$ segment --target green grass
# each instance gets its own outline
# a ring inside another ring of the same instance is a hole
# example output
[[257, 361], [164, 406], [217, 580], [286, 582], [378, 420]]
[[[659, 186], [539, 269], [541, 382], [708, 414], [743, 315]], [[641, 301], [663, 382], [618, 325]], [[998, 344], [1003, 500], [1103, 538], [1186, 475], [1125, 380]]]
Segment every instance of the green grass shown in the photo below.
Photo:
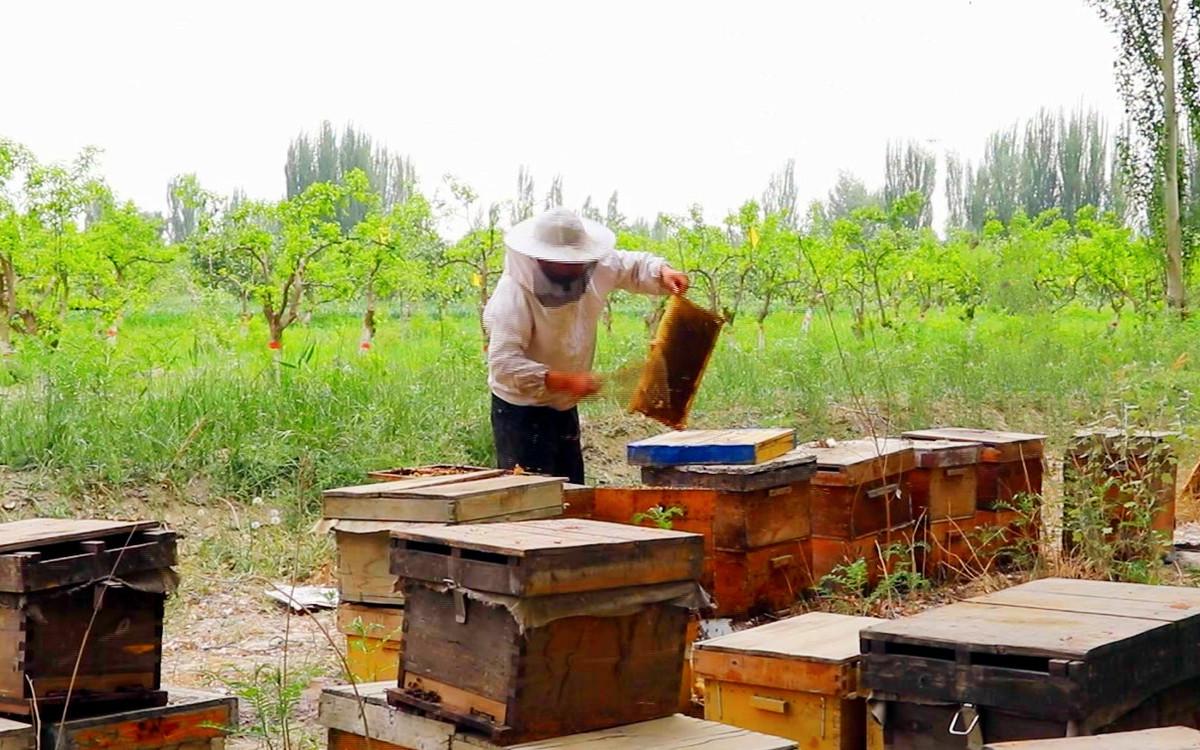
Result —
[[[477, 322], [469, 313], [437, 320], [424, 316], [385, 321], [372, 352], [358, 353], [359, 321], [352, 315], [327, 313], [288, 333], [280, 365], [275, 363], [260, 322], [242, 325], [227, 310], [175, 311], [132, 317], [125, 324], [117, 347], [108, 347], [87, 321], [73, 321], [57, 351], [27, 345], [0, 366], [0, 465], [48, 472], [69, 498], [113, 487], [154, 485], [181, 492], [203, 485], [208, 495], [238, 505], [259, 497], [282, 511], [286, 528], [299, 529], [311, 522], [321, 488], [358, 481], [369, 468], [430, 462], [488, 463], [492, 459], [485, 368]], [[970, 322], [939, 314], [854, 338], [847, 318], [830, 323], [819, 313], [805, 334], [800, 313], [781, 313], [769, 318], [762, 350], [752, 321], [739, 321], [720, 342], [695, 407], [693, 424], [702, 427], [766, 424], [795, 426], [802, 438], [860, 436], [873, 415], [888, 418], [894, 430], [947, 422], [1043, 431], [1059, 440], [1078, 425], [1121, 414], [1134, 405], [1139, 420], [1162, 425], [1195, 424], [1198, 413], [1192, 394], [1200, 384], [1200, 324], [1127, 318], [1112, 326], [1112, 316], [1073, 309], [1057, 315], [1019, 316], [984, 314]], [[612, 336], [601, 332], [598, 370], [609, 373], [641, 360], [648, 334], [637, 309], [618, 314]], [[594, 425], [620, 416], [622, 404], [611, 398], [584, 406], [584, 418]], [[634, 432], [654, 433], [656, 425], [631, 421]]]

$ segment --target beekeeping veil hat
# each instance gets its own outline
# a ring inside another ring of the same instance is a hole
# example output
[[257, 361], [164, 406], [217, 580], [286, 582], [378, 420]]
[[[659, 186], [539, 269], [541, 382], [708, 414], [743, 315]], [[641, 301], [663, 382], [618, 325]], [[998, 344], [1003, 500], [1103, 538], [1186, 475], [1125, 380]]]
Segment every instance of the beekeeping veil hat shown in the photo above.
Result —
[[509, 249], [526, 256], [539, 260], [567, 263], [590, 263], [601, 259], [615, 247], [615, 234], [600, 223], [579, 217], [572, 211], [561, 207], [548, 210], [537, 216], [523, 221], [509, 229], [505, 235], [505, 244]]

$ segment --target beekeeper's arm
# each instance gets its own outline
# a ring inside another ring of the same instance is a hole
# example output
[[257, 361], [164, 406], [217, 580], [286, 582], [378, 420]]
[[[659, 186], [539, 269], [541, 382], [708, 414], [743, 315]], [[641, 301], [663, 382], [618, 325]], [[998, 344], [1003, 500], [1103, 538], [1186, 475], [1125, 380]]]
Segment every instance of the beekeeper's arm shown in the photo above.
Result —
[[615, 287], [627, 291], [645, 294], [681, 294], [687, 291], [690, 283], [687, 275], [670, 267], [665, 260], [650, 253], [618, 250], [614, 252], [617, 265], [617, 278]]
[[536, 399], [544, 397], [547, 391], [566, 392], [580, 398], [598, 392], [600, 385], [598, 379], [589, 373], [567, 373], [552, 370], [547, 366], [528, 357], [527, 352], [534, 332], [532, 317], [522, 296], [500, 285], [485, 310], [484, 325], [488, 335], [488, 359], [491, 375], [500, 386]]

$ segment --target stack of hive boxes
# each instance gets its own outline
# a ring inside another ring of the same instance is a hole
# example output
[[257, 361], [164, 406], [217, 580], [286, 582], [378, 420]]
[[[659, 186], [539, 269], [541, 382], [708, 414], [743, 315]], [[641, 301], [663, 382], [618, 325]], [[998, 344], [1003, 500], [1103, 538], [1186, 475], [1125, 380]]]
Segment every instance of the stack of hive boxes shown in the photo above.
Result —
[[701, 583], [713, 597], [715, 615], [734, 617], [787, 608], [812, 583], [810, 535], [810, 481], [816, 465], [810, 453], [794, 450], [794, 430], [764, 430], [680, 431], [629, 444], [628, 461], [641, 467], [643, 487], [596, 487], [592, 518], [606, 521], [652, 525], [659, 521], [654, 508], [680, 513], [664, 518], [674, 528], [703, 535], [705, 552]]
[[509, 475], [499, 470], [472, 467], [432, 466], [373, 473], [374, 483], [325, 491], [323, 504], [324, 528], [334, 533], [337, 549], [337, 575], [339, 591], [338, 627], [347, 639], [346, 663], [353, 679], [371, 681], [396, 678], [404, 617], [404, 595], [389, 565], [390, 533], [416, 523], [459, 524], [546, 518], [561, 515], [563, 507], [563, 480], [546, 477]]
[[905, 477], [905, 488], [910, 498], [917, 523], [918, 552], [926, 575], [938, 578], [953, 577], [979, 568], [981, 563], [976, 552], [978, 544], [976, 517], [978, 467], [981, 444], [941, 440], [920, 440], [912, 442], [917, 464]]
[[646, 738], [641, 747], [690, 747], [701, 741], [715, 748], [792, 748], [795, 744], [676, 715], [678, 707], [689, 620], [706, 601], [698, 582], [703, 562], [703, 539], [695, 534], [578, 519], [551, 520], [473, 525], [412, 525], [392, 531], [392, 571], [402, 582], [406, 608], [400, 674], [390, 687], [362, 686], [368, 700], [360, 707], [352, 692], [336, 688], [323, 695], [320, 717], [330, 731], [330, 748], [358, 747], [364, 736], [385, 743], [387, 748], [519, 746], [523, 748], [632, 747], [630, 738]]
[[[221, 748], [226, 728], [236, 724], [236, 700], [162, 686], [161, 677], [164, 599], [175, 588], [176, 534], [157, 523], [53, 519], [34, 519], [0, 524], [0, 686], [0, 713], [12, 718], [0, 728], [0, 748], [121, 747], [155, 748], [175, 747], [185, 743], [195, 749]], [[106, 745], [96, 744], [96, 737], [111, 741]], [[40, 733], [31, 723], [42, 722]]]

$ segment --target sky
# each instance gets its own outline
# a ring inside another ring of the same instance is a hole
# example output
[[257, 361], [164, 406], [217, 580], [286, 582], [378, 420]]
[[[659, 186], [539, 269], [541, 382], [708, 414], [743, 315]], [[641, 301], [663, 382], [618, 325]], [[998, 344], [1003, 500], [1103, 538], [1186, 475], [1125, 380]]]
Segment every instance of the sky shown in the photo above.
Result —
[[452, 174], [474, 186], [485, 201], [512, 198], [519, 165], [530, 167], [540, 196], [561, 173], [566, 204], [577, 208], [589, 194], [602, 205], [617, 188], [623, 214], [650, 217], [701, 203], [711, 221], [762, 192], [771, 173], [793, 158], [801, 204], [826, 195], [841, 169], [879, 185], [888, 140], [915, 139], [935, 149], [976, 157], [988, 133], [1046, 108], [1097, 108], [1114, 122], [1122, 115], [1112, 73], [1115, 39], [1084, 0], [806, 0], [535, 2], [531, 0], [340, 2], [241, 0], [114, 2], [40, 0], [5, 4], [0, 37], [0, 136], [28, 145], [41, 160], [67, 159], [87, 144], [102, 148], [102, 172], [117, 194], [152, 210], [164, 209], [167, 182], [176, 174], [194, 172], [207, 188], [224, 193], [239, 187], [258, 199], [282, 197], [286, 145], [301, 131], [315, 131], [322, 120], [354, 124], [415, 163], [423, 190], [445, 192], [443, 175]]

